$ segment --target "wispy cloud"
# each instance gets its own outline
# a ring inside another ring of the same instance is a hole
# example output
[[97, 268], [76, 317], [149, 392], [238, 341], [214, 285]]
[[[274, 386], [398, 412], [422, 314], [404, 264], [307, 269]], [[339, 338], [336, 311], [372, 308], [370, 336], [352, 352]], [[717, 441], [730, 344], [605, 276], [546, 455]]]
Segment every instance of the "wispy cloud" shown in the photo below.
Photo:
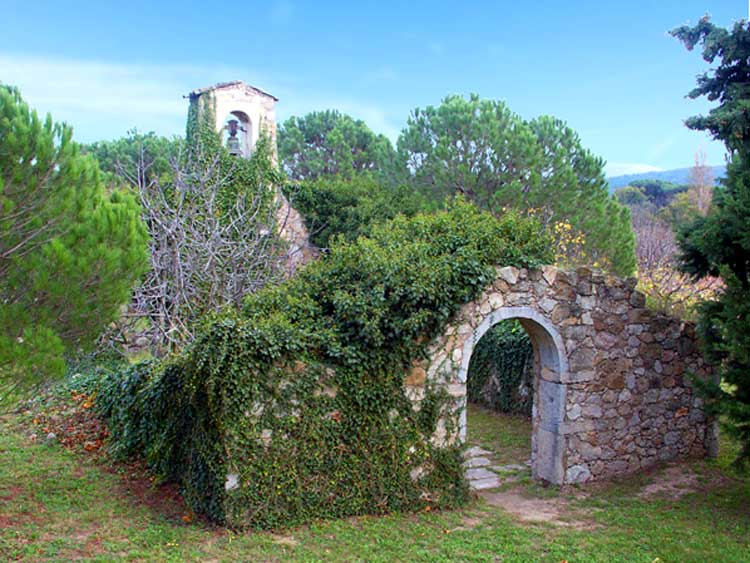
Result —
[[676, 129], [652, 146], [648, 154], [649, 159], [653, 160], [657, 160], [664, 156], [680, 139], [686, 135], [687, 129], [683, 127]]
[[235, 79], [239, 76], [234, 69], [215, 67], [210, 68], [188, 65], [127, 64], [96, 61], [19, 56], [0, 53], [0, 82], [18, 86], [27, 102], [42, 113], [50, 112], [55, 120], [64, 120], [75, 126], [77, 139], [85, 141], [120, 135], [133, 126], [145, 131], [154, 130], [167, 135], [183, 132], [187, 105], [183, 95], [195, 88], [224, 80]]
[[[0, 53], [0, 82], [18, 86], [27, 102], [41, 113], [50, 112], [55, 120], [68, 122], [75, 127], [75, 138], [82, 142], [119, 137], [132, 127], [165, 135], [183, 134], [188, 102], [182, 97], [193, 89], [224, 81], [242, 79], [278, 96], [281, 100], [277, 107], [277, 119], [282, 120], [292, 115], [302, 115], [310, 111], [334, 108], [366, 121], [372, 129], [393, 139], [398, 136], [398, 127], [385, 109], [377, 104], [331, 96], [325, 92], [315, 91], [291, 77], [261, 73], [253, 69], [236, 67], [158, 64], [129, 64], [98, 61], [34, 57]], [[385, 69], [381, 69], [381, 78], [386, 76]]]
[[608, 162], [605, 166], [605, 175], [608, 177], [612, 177], [624, 175], [662, 171], [663, 169], [655, 166], [639, 163], [634, 163]]

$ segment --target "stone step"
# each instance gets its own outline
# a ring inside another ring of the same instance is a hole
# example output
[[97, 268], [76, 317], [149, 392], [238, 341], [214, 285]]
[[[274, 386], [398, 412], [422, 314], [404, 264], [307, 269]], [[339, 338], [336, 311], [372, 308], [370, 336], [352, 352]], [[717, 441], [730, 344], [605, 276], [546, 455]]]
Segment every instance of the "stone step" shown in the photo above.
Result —
[[488, 458], [482, 457], [474, 457], [466, 460], [463, 464], [464, 467], [470, 468], [487, 466], [491, 464], [491, 462]]
[[471, 490], [484, 490], [489, 489], [496, 488], [502, 485], [502, 481], [496, 476], [494, 477], [481, 479], [477, 479], [469, 481], [469, 486]]
[[492, 452], [481, 448], [477, 446], [473, 446], [464, 452], [464, 457], [467, 458], [486, 456], [492, 454]]
[[493, 478], [497, 477], [497, 474], [482, 467], [470, 469], [466, 471], [466, 478], [471, 481], [472, 480], [482, 479]]

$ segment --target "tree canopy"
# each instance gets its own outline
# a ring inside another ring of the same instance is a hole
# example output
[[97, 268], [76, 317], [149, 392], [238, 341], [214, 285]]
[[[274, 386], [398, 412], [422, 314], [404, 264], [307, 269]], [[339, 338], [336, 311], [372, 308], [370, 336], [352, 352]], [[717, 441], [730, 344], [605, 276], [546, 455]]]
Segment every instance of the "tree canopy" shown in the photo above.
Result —
[[179, 156], [184, 146], [184, 141], [177, 137], [170, 138], [157, 135], [153, 132], [145, 133], [132, 129], [124, 137], [110, 141], [98, 141], [93, 143], [82, 145], [82, 152], [93, 155], [98, 161], [100, 170], [109, 175], [119, 175], [123, 172], [132, 173], [138, 168], [144, 168], [149, 178], [155, 178], [165, 182], [170, 181], [173, 170], [173, 163]]
[[291, 117], [280, 126], [278, 133], [278, 149], [281, 166], [293, 180], [312, 180], [322, 177], [342, 176], [348, 178], [354, 173], [371, 172], [383, 178], [391, 176], [395, 155], [391, 142], [383, 134], [375, 134], [362, 120], [358, 120], [334, 110], [311, 112], [303, 117]]
[[466, 98], [456, 95], [445, 98], [439, 106], [415, 109], [398, 141], [399, 164], [408, 171], [411, 184], [434, 199], [441, 200], [447, 196], [461, 194], [480, 207], [499, 214], [508, 208], [520, 209], [536, 215], [550, 229], [556, 224], [566, 225], [576, 231], [587, 261], [598, 264], [621, 275], [631, 275], [635, 269], [634, 239], [628, 210], [609, 195], [602, 160], [583, 147], [577, 134], [563, 122], [548, 115], [526, 122], [500, 102], [479, 98], [476, 94]]
[[731, 31], [717, 27], [705, 16], [695, 27], [684, 26], [673, 30], [672, 34], [691, 50], [700, 44], [704, 60], [710, 63], [718, 62], [718, 66], [698, 77], [696, 88], [689, 93], [690, 98], [705, 96], [710, 100], [720, 102], [707, 115], [688, 118], [686, 124], [689, 128], [708, 131], [717, 139], [725, 143], [731, 157], [724, 183], [714, 189], [712, 205], [707, 216], [700, 216], [680, 232], [683, 268], [698, 278], [721, 275], [726, 286], [716, 301], [708, 301], [702, 306], [699, 325], [708, 359], [718, 365], [724, 386], [713, 384], [704, 388], [709, 398], [708, 405], [742, 446], [738, 461], [746, 464], [750, 459], [750, 63], [750, 23], [739, 21]]
[[0, 398], [28, 385], [63, 372], [65, 353], [90, 346], [106, 324], [117, 317], [120, 306], [128, 300], [133, 283], [145, 269], [147, 236], [135, 198], [127, 192], [104, 190], [97, 163], [92, 157], [81, 155], [79, 148], [72, 140], [72, 130], [67, 125], [53, 122], [49, 115], [42, 119], [24, 103], [18, 89], [0, 85], [0, 252]]

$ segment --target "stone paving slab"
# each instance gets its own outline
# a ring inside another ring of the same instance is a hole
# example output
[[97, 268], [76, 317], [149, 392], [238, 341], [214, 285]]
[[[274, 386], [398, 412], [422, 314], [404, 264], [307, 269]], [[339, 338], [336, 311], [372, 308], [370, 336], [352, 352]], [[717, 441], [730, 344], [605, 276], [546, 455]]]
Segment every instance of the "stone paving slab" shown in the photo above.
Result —
[[490, 455], [493, 453], [477, 446], [473, 446], [464, 452], [464, 457], [467, 458], [477, 457]]
[[471, 490], [483, 490], [495, 488], [502, 486], [502, 481], [496, 476], [492, 477], [483, 479], [477, 479], [469, 482], [469, 486]]
[[492, 462], [488, 458], [484, 457], [475, 457], [466, 460], [463, 464], [464, 467], [471, 468], [489, 466]]
[[488, 470], [482, 467], [470, 469], [466, 472], [466, 478], [470, 481], [482, 479], [492, 478], [496, 478], [498, 476], [493, 472]]

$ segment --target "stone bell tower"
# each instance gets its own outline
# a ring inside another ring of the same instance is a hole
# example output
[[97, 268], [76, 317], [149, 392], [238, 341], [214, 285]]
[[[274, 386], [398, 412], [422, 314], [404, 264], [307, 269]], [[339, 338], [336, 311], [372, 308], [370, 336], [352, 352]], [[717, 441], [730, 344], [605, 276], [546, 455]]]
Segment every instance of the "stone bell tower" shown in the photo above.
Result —
[[[191, 91], [186, 97], [190, 100], [190, 112], [197, 112], [196, 119], [209, 108], [214, 110], [216, 131], [221, 134], [223, 144], [231, 154], [241, 158], [250, 158], [258, 140], [262, 134], [268, 135], [271, 141], [272, 157], [277, 162], [275, 107], [278, 98], [256, 87], [249, 85], [242, 81], [233, 81]], [[314, 257], [316, 252], [309, 242], [309, 236], [302, 217], [289, 203], [280, 190], [276, 190], [278, 204], [277, 219], [279, 234], [289, 245], [286, 269], [291, 276], [296, 270]]]
[[213, 106], [217, 132], [221, 132], [224, 145], [234, 154], [246, 158], [250, 156], [262, 132], [270, 136], [275, 157], [276, 145], [275, 105], [278, 98], [260, 89], [240, 81], [232, 81], [205, 88], [194, 90], [187, 96], [190, 100], [191, 104], [195, 104], [199, 111], [204, 111], [208, 104], [201, 104], [201, 98], [209, 98]]

